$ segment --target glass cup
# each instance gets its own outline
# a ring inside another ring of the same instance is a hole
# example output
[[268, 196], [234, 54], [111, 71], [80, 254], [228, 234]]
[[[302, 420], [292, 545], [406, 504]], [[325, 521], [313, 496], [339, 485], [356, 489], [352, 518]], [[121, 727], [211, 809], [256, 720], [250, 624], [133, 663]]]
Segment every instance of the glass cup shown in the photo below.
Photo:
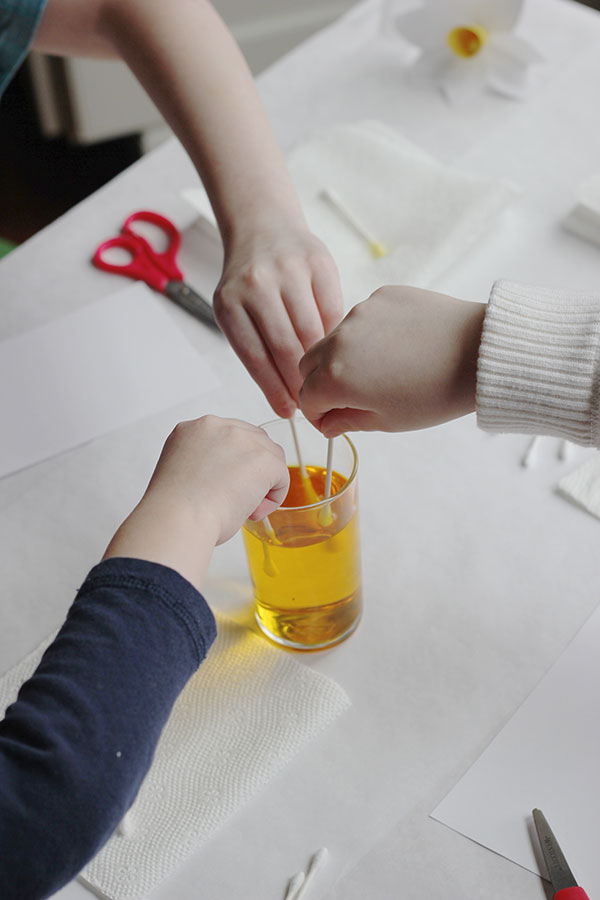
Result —
[[284, 448], [291, 480], [290, 489], [283, 505], [262, 522], [246, 521], [242, 530], [254, 592], [256, 619], [261, 630], [272, 640], [284, 646], [300, 650], [316, 650], [332, 646], [347, 638], [358, 625], [362, 609], [362, 600], [357, 477], [358, 459], [355, 447], [345, 435], [334, 438], [331, 497], [325, 498], [326, 467], [328, 442], [306, 419], [294, 418], [301, 458], [300, 465], [289, 419], [274, 420], [262, 426], [270, 437]]

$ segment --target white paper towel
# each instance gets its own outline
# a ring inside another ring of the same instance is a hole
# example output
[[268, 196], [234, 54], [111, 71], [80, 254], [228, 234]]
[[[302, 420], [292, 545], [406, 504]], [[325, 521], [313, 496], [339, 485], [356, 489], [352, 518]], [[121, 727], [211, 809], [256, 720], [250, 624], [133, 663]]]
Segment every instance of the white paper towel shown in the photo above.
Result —
[[[108, 900], [140, 900], [190, 854], [199, 848], [238, 808], [248, 800], [304, 746], [351, 704], [341, 686], [271, 646], [247, 629], [218, 614], [218, 636], [207, 657], [179, 697], [161, 737], [154, 761], [128, 814], [126, 828], [115, 834], [79, 876], [84, 884]], [[35, 669], [50, 638], [0, 679], [0, 714], [16, 697], [19, 687]]]
[[[325, 243], [339, 266], [346, 307], [350, 307], [384, 284], [405, 284], [427, 286], [465, 255], [491, 227], [516, 194], [515, 188], [504, 182], [459, 171], [442, 164], [385, 123], [365, 120], [353, 123], [336, 124], [319, 131], [295, 148], [288, 157], [288, 166], [298, 191], [309, 226]], [[375, 259], [368, 244], [322, 197], [323, 188], [331, 188], [373, 237], [391, 251], [385, 256]], [[184, 196], [203, 216], [215, 222], [208, 199], [202, 188], [182, 192]]]

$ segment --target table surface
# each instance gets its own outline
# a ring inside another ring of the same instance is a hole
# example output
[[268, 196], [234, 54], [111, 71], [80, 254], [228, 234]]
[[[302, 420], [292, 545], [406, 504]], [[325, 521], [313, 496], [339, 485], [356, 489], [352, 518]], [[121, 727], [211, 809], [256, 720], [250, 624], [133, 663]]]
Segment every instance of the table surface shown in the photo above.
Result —
[[[541, 880], [429, 818], [429, 813], [472, 763], [556, 659], [594, 609], [600, 565], [597, 521], [555, 495], [556, 480], [591, 452], [575, 447], [567, 464], [556, 459], [556, 440], [542, 440], [537, 465], [527, 471], [518, 465], [527, 437], [485, 435], [471, 417], [412, 435], [358, 435], [366, 612], [356, 635], [335, 650], [298, 659], [338, 680], [354, 705], [166, 883], [153, 892], [152, 899], [268, 900], [282, 898], [287, 878], [305, 866], [310, 853], [325, 844], [331, 859], [310, 898], [403, 896], [506, 898], [511, 891], [525, 900], [546, 897]], [[402, 78], [406, 47], [376, 33], [380, 1], [367, 0], [260, 76], [259, 87], [279, 139], [286, 150], [318, 125], [369, 117], [384, 120], [442, 160], [469, 171], [509, 178], [523, 191], [501, 225], [432, 287], [464, 298], [485, 300], [496, 276], [564, 287], [599, 289], [600, 251], [561, 229], [579, 181], [599, 168], [600, 140], [596, 87], [600, 80], [600, 15], [564, 0], [529, 0], [520, 29], [546, 57], [530, 100], [520, 104], [490, 93], [466, 108], [450, 107], [435, 90], [411, 90]], [[0, 481], [0, 565], [3, 585], [0, 667], [7, 670], [61, 622], [78, 586], [144, 488], [166, 434], [177, 420], [210, 412], [261, 422], [273, 417], [268, 405], [224, 340], [164, 300], [165, 308], [218, 374], [220, 388], [178, 408], [112, 434]], [[208, 293], [216, 286], [221, 252], [178, 193], [198, 178], [178, 142], [171, 140], [4, 259], [0, 267], [0, 336], [11, 336], [85, 306], [122, 285], [88, 264], [92, 249], [138, 207], [159, 209], [185, 230], [183, 265], [189, 282]], [[215, 607], [247, 618], [250, 588], [240, 536], [215, 552], [205, 593]], [[59, 893], [66, 900], [83, 900], [91, 895], [74, 882]]]

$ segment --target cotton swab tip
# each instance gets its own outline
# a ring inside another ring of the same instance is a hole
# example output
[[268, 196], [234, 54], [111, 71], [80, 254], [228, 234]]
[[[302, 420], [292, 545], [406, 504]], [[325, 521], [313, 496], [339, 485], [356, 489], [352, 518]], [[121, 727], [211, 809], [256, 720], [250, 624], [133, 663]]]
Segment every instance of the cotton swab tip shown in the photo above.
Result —
[[383, 244], [377, 241], [370, 241], [370, 248], [372, 253], [375, 258], [381, 258], [387, 256], [389, 253], [389, 249]]

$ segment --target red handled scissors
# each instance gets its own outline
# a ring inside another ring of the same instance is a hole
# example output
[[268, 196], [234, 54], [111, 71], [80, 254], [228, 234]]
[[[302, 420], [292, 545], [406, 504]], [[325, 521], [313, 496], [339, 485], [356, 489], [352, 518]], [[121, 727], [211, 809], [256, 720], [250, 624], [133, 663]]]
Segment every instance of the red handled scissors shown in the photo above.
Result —
[[543, 813], [538, 809], [534, 809], [532, 813], [544, 860], [554, 893], [553, 900], [590, 900], [583, 888], [579, 887], [569, 867], [557, 841]]
[[[181, 243], [181, 234], [172, 222], [160, 214], [149, 211], [136, 211], [126, 219], [121, 229], [121, 234], [101, 243], [95, 252], [92, 261], [98, 268], [143, 281], [155, 290], [163, 293], [190, 313], [217, 328], [212, 306], [183, 281], [183, 275], [177, 264], [176, 259]], [[162, 252], [155, 250], [148, 240], [131, 227], [136, 222], [146, 222], [159, 228], [166, 234], [168, 241], [167, 249]], [[110, 248], [119, 248], [128, 252], [132, 257], [130, 261], [122, 264], [110, 262], [103, 256]]]

